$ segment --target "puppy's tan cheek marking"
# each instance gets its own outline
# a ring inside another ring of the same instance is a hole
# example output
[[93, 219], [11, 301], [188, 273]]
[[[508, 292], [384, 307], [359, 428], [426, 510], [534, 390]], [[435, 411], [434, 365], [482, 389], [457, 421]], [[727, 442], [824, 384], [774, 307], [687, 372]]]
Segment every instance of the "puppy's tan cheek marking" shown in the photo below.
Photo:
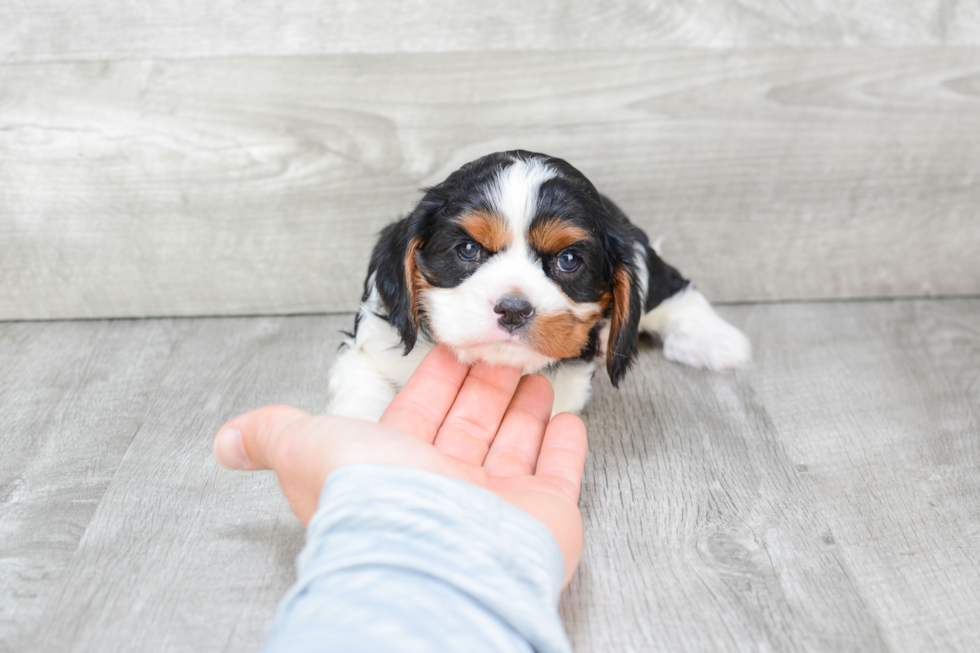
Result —
[[570, 245], [589, 239], [590, 235], [586, 230], [559, 219], [554, 219], [541, 223], [536, 224], [528, 231], [528, 242], [533, 249], [544, 254], [557, 254]]
[[578, 355], [587, 344], [590, 331], [600, 318], [602, 314], [602, 310], [595, 310], [583, 320], [570, 313], [563, 313], [558, 315], [536, 316], [533, 320], [528, 335], [528, 344], [543, 355], [557, 359], [571, 358]]
[[465, 214], [457, 222], [485, 249], [491, 252], [498, 252], [510, 245], [513, 240], [513, 235], [505, 220], [498, 215], [481, 211]]

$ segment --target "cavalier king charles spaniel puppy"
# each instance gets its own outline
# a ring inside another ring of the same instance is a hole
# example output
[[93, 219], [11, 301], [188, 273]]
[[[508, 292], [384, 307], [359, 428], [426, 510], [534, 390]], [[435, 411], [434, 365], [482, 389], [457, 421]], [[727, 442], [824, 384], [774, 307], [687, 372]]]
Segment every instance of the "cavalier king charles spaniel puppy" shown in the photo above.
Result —
[[751, 359], [751, 344], [741, 332], [718, 316], [703, 295], [675, 269], [664, 262], [644, 234], [579, 171], [561, 159], [521, 150], [491, 154], [465, 165], [426, 193], [411, 214], [384, 229], [372, 254], [360, 309], [330, 375], [331, 414], [377, 420], [435, 342], [449, 345], [461, 362], [521, 367], [527, 373], [543, 373], [552, 383], [555, 394], [554, 412], [579, 412], [591, 397], [593, 372], [603, 360], [613, 386], [618, 386], [636, 357], [639, 331], [659, 334], [666, 358], [692, 366], [717, 370], [742, 366]]

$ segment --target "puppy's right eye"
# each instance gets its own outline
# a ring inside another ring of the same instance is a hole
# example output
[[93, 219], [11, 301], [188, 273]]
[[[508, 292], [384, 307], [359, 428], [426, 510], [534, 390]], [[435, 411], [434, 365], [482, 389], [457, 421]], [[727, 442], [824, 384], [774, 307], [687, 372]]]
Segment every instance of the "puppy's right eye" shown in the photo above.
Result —
[[472, 262], [477, 260], [481, 253], [481, 247], [472, 241], [468, 241], [457, 247], [457, 252], [460, 259], [466, 262]]

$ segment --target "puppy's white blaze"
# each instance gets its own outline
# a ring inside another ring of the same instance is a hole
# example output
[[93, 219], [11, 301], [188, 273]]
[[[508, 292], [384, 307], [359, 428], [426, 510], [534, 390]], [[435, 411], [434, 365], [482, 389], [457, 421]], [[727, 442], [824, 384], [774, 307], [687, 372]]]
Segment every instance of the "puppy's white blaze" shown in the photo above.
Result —
[[535, 213], [539, 189], [541, 184], [557, 175], [555, 170], [537, 158], [529, 161], [517, 160], [499, 173], [489, 189], [488, 193], [493, 209], [507, 221], [516, 237], [523, 238]]

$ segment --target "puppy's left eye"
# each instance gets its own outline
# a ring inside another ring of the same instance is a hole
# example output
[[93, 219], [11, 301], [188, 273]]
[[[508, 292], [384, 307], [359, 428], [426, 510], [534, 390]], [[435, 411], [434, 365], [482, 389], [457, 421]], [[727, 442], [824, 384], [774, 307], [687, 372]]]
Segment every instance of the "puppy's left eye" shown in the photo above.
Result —
[[468, 262], [472, 262], [478, 259], [481, 253], [481, 247], [472, 241], [468, 241], [457, 247], [458, 257], [463, 261]]
[[557, 266], [559, 270], [566, 273], [570, 273], [576, 271], [579, 267], [581, 262], [578, 256], [572, 252], [567, 251], [560, 254], [557, 259]]

